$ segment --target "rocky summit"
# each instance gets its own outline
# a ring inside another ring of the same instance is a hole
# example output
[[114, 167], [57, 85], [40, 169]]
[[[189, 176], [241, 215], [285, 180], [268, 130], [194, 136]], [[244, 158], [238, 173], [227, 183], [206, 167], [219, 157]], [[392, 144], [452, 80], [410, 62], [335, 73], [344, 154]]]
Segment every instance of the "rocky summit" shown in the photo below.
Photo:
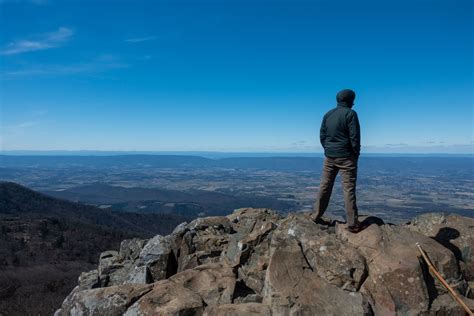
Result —
[[447, 291], [429, 272], [416, 246], [417, 241], [426, 252], [437, 269], [459, 294], [470, 308], [474, 308], [474, 218], [434, 213], [422, 215], [403, 225], [390, 225], [375, 217], [362, 217], [365, 229], [357, 235], [347, 232], [345, 224], [331, 220], [329, 225], [315, 224], [306, 213], [294, 213], [284, 217], [270, 209], [237, 209], [230, 216], [199, 218], [189, 223], [180, 224], [169, 236], [158, 235], [148, 240], [134, 239], [122, 241], [120, 249], [102, 252], [97, 269], [82, 273], [74, 290], [68, 295], [55, 315], [327, 315], [464, 315], [464, 311], [452, 298]]

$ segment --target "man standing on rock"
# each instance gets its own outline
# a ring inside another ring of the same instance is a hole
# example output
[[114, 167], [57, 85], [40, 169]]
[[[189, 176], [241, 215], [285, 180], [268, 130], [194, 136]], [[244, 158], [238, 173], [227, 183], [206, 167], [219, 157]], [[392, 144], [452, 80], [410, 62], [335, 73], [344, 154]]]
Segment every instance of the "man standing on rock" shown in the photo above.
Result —
[[314, 206], [314, 212], [313, 217], [317, 223], [322, 221], [321, 217], [327, 209], [332, 191], [335, 179], [339, 171], [341, 172], [345, 204], [347, 222], [349, 231], [355, 233], [359, 232], [362, 228], [358, 220], [358, 209], [356, 203], [356, 191], [357, 169], [358, 160], [360, 153], [360, 127], [357, 114], [352, 108], [354, 104], [355, 96], [355, 92], [349, 89], [344, 89], [337, 94], [336, 98], [337, 102], [337, 106], [325, 114], [323, 118], [320, 130], [320, 140], [325, 152], [325, 157], [317, 200]]

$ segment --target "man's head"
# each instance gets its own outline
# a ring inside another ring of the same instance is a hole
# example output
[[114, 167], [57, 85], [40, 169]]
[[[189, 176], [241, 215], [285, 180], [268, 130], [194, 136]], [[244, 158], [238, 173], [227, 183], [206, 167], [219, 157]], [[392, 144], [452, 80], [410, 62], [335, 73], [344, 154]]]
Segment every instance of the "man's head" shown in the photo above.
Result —
[[345, 105], [349, 107], [351, 107], [353, 106], [356, 95], [354, 91], [349, 89], [346, 89], [339, 91], [336, 96], [337, 104], [340, 105]]

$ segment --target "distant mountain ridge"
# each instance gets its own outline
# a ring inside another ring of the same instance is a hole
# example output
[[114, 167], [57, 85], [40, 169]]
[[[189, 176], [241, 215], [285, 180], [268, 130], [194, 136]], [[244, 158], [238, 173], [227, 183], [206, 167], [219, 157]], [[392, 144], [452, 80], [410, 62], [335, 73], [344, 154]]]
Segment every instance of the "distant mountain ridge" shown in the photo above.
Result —
[[[222, 151], [125, 151], [89, 150], [4, 150], [0, 150], [0, 155], [25, 156], [109, 156], [132, 155], [158, 155], [197, 156], [214, 159], [218, 158], [241, 157], [324, 157], [324, 152], [309, 152], [287, 151], [234, 151], [230, 152]], [[366, 156], [377, 157], [474, 157], [474, 153], [438, 153], [434, 152], [430, 153], [416, 152], [392, 152], [388, 151], [378, 152], [372, 151], [368, 152], [364, 151]]]
[[113, 209], [118, 210], [145, 213], [168, 214], [177, 214], [185, 216], [212, 215], [226, 215], [229, 209], [234, 209], [244, 207], [263, 207], [267, 205], [273, 208], [283, 210], [294, 207], [294, 203], [278, 200], [274, 198], [264, 196], [232, 195], [214, 191], [200, 190], [192, 190], [182, 191], [159, 188], [126, 187], [114, 186], [103, 183], [94, 183], [86, 185], [80, 186], [58, 191], [43, 191], [48, 195], [67, 200], [96, 205], [103, 204], [113, 204]]
[[[68, 167], [115, 168], [136, 166], [142, 168], [148, 167], [153, 168], [217, 168], [273, 170], [302, 171], [320, 171], [324, 157], [300, 156], [296, 157], [288, 156], [252, 157], [231, 157], [212, 159], [199, 156], [177, 155], [131, 155], [93, 156], [45, 156], [41, 155], [33, 156], [0, 155], [0, 176], [3, 168], [23, 168], [38, 167], [59, 168]], [[472, 168], [474, 156], [449, 156], [444, 157], [430, 156], [399, 156], [395, 157], [366, 155], [361, 157], [361, 168], [381, 168], [390, 169], [395, 158], [397, 162], [397, 168], [402, 167], [415, 171], [422, 170], [431, 165], [451, 168]]]
[[[42, 194], [15, 183], [7, 182], [0, 182], [0, 215], [33, 216], [50, 216], [62, 218], [87, 224], [103, 226], [112, 229], [134, 232], [135, 234], [148, 235], [153, 234], [162, 230], [161, 221], [167, 221], [171, 220], [173, 225], [187, 218], [171, 215], [163, 216], [151, 214], [136, 214], [117, 212], [100, 209], [95, 207], [58, 199]], [[167, 230], [171, 229], [175, 226], [169, 226]]]
[[18, 184], [10, 182], [0, 182], [0, 315], [50, 315], [69, 291], [84, 267], [92, 267], [97, 263], [100, 252], [110, 248], [118, 247], [122, 239], [136, 237], [147, 238], [158, 234], [166, 234], [172, 231], [175, 226], [190, 218], [168, 214], [138, 214], [118, 212], [58, 199], [36, 192]]
[[187, 201], [192, 195], [177, 190], [173, 190], [153, 188], [124, 187], [108, 185], [108, 184], [98, 182], [81, 186], [79, 186], [58, 191], [42, 191], [45, 193], [60, 198], [71, 200], [78, 199], [86, 203], [117, 203], [129, 201], [142, 201], [151, 200], [174, 201]]

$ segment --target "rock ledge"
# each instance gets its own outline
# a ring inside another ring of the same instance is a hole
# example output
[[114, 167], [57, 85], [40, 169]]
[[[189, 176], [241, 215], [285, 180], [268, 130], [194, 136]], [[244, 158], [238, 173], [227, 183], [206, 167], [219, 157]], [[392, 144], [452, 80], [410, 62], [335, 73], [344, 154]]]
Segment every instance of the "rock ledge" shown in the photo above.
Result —
[[347, 232], [343, 223], [333, 222], [328, 226], [314, 224], [306, 213], [296, 213], [283, 217], [270, 209], [237, 209], [230, 216], [201, 218], [179, 225], [169, 236], [158, 235], [148, 240], [131, 239], [123, 241], [118, 251], [106, 251], [101, 254], [98, 269], [80, 274], [78, 284], [65, 300], [55, 315], [297, 315], [464, 315], [463, 311], [449, 296], [444, 288], [430, 276], [424, 263], [420, 259], [415, 243], [419, 242], [443, 276], [464, 298], [469, 307], [474, 308], [474, 291], [471, 287], [474, 280], [474, 218], [436, 213], [425, 214], [414, 219], [406, 225], [390, 225], [375, 217], [362, 218], [368, 227], [357, 235]]

